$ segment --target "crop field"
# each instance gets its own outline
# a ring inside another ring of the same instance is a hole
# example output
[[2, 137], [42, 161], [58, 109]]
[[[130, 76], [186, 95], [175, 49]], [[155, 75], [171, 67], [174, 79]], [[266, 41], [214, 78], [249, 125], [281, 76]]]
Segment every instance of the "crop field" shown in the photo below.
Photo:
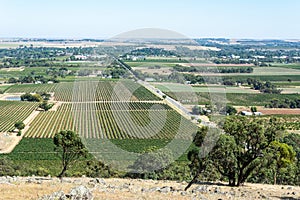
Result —
[[272, 67], [279, 67], [283, 68], [296, 69], [300, 69], [300, 63], [285, 64], [279, 63], [276, 63], [272, 64]]
[[6, 92], [7, 93], [27, 93], [44, 92], [54, 92], [58, 84], [20, 84], [18, 85], [14, 85], [9, 88]]
[[[226, 94], [225, 94], [227, 102], [227, 104], [235, 106], [264, 106], [269, 103], [272, 99], [276, 99], [281, 100], [289, 99], [293, 100], [299, 98], [299, 94], [265, 94], [261, 93], [255, 94], [248, 94], [232, 93], [228, 93]], [[184, 104], [199, 104], [203, 105], [208, 104], [211, 102], [211, 97], [210, 93], [194, 93], [197, 95], [191, 95], [191, 93], [187, 92], [166, 92], [167, 95], [179, 101]]]
[[69, 102], [104, 101], [127, 101], [129, 100], [136, 101], [140, 100], [145, 101], [158, 101], [162, 99], [154, 95], [146, 89], [140, 85], [132, 81], [128, 80], [123, 80], [121, 81], [87, 81], [67, 82], [55, 84], [29, 84], [15, 85], [9, 88], [5, 93], [24, 93], [47, 92], [54, 92], [54, 96], [56, 101]]
[[57, 111], [45, 112], [41, 112], [30, 125], [30, 127], [25, 136], [32, 138], [50, 138], [54, 136], [54, 134], [61, 130], [73, 130], [77, 132], [85, 138], [125, 139], [136, 138], [168, 139], [173, 138], [177, 133], [184, 138], [185, 136], [182, 130], [186, 130], [196, 128], [193, 124], [178, 113], [170, 108], [166, 105], [162, 104], [139, 102], [118, 102], [116, 103], [66, 103], [61, 105]]
[[192, 87], [187, 85], [174, 83], [166, 83], [162, 84], [154, 84], [155, 87], [159, 89], [163, 92], [184, 92], [188, 91], [198, 93], [209, 93], [207, 92], [214, 93], [241, 93], [239, 94], [248, 93], [258, 93], [258, 91], [253, 90], [249, 88], [233, 87], [228, 86], [224, 87], [220, 86], [202, 86]]
[[292, 87], [284, 88], [280, 88], [278, 89], [282, 89], [282, 94], [291, 94], [298, 93], [299, 95], [300, 91], [300, 87], [299, 86], [297, 87]]
[[10, 86], [11, 85], [0, 85], [0, 91], [4, 91], [8, 89]]
[[180, 64], [178, 60], [178, 62], [171, 63], [173, 62], [152, 62], [148, 61], [150, 62], [124, 62], [128, 65], [133, 68], [139, 67], [143, 67], [146, 68], [151, 67], [158, 66], [162, 68], [168, 67], [168, 68], [176, 66], [178, 64]]
[[14, 124], [18, 121], [23, 121], [37, 108], [38, 104], [36, 103], [21, 102], [5, 101], [0, 101], [0, 132], [9, 131], [15, 130], [14, 129]]

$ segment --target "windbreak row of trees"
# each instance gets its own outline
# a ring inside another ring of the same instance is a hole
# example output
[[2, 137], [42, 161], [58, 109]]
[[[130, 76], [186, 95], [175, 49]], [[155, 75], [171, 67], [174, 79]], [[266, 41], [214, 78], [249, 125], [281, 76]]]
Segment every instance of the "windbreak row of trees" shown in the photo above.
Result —
[[296, 108], [300, 108], [300, 99], [286, 99], [282, 100], [276, 99], [272, 99], [269, 104], [268, 104], [264, 107], [271, 108], [289, 108], [293, 109]]
[[180, 72], [191, 72], [208, 73], [245, 73], [251, 73], [253, 72], [253, 68], [251, 67], [194, 67], [196, 66], [187, 67], [179, 65], [177, 65], [173, 67], [174, 70]]

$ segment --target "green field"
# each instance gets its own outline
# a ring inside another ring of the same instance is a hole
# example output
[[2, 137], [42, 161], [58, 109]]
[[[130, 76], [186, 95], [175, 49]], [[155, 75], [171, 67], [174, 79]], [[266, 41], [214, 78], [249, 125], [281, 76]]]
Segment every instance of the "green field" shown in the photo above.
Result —
[[47, 92], [54, 93], [54, 97], [56, 101], [70, 102], [75, 101], [75, 102], [94, 101], [113, 101], [130, 100], [134, 101], [141, 100], [147, 101], [148, 100], [155, 100], [159, 101], [161, 99], [153, 94], [142, 86], [130, 80], [123, 80], [121, 81], [86, 81], [66, 82], [55, 84], [23, 84], [15, 85], [9, 88], [5, 93], [26, 93]]
[[[85, 138], [100, 138], [115, 139], [138, 138], [145, 138], [168, 139], [173, 138], [178, 133], [183, 138], [190, 137], [181, 131], [181, 127], [185, 127], [187, 131], [196, 127], [192, 123], [170, 108], [166, 105], [160, 104], [137, 102], [133, 102], [129, 103], [115, 102], [117, 103], [89, 103], [63, 104], [55, 111], [42, 112], [35, 118], [25, 136], [28, 137], [49, 138], [54, 136], [54, 134], [61, 130], [73, 130], [77, 132]], [[155, 132], [154, 127], [159, 129]]]
[[[231, 105], [238, 106], [264, 106], [267, 104], [269, 104], [272, 99], [276, 99], [281, 100], [289, 99], [294, 100], [299, 98], [299, 94], [266, 94], [262, 93], [256, 94], [248, 94], [232, 93], [228, 93], [223, 97], [226, 97], [226, 103]], [[166, 92], [167, 95], [177, 100], [178, 100], [184, 104], [198, 104], [202, 105], [209, 104], [212, 102], [210, 93], [196, 93], [196, 96], [192, 95], [190, 94], [192, 93], [180, 92]]]
[[300, 69], [300, 63], [285, 64], [279, 63], [272, 63], [272, 67], [289, 68], [287, 69]]
[[173, 67], [177, 65], [178, 64], [180, 63], [164, 62], [124, 62], [128, 65], [133, 68], [138, 67], [148, 67], [146, 68], [151, 67], [158, 66], [162, 68], [165, 67]]
[[193, 87], [188, 85], [172, 83], [165, 83], [163, 84], [153, 84], [154, 86], [163, 92], [186, 92], [188, 91], [198, 93], [209, 93], [207, 92], [214, 93], [242, 93], [240, 94], [247, 93], [257, 93], [257, 91], [251, 89], [231, 86], [201, 86]]
[[23, 121], [38, 107], [37, 103], [20, 102], [10, 101], [0, 101], [0, 132], [9, 131], [15, 130], [14, 125], [14, 124], [19, 121]]

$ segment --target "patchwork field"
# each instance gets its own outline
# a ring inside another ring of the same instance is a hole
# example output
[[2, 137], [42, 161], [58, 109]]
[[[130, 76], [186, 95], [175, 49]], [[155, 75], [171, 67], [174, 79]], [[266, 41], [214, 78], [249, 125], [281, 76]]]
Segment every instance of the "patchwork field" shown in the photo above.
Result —
[[37, 103], [20, 102], [6, 101], [0, 101], [0, 132], [11, 131], [15, 129], [14, 124], [18, 121], [23, 121], [38, 107]]
[[[51, 138], [56, 133], [61, 130], [74, 130], [86, 138], [100, 138], [115, 139], [138, 138], [169, 139], [174, 137], [179, 132], [180, 132], [182, 127], [186, 128], [185, 130], [196, 128], [193, 124], [165, 104], [160, 104], [136, 102], [117, 102], [113, 103], [85, 103], [63, 104], [59, 107], [57, 111], [41, 112], [30, 125], [29, 129], [26, 133], [25, 137]], [[185, 137], [184, 133], [180, 133], [179, 133], [181, 137]]]
[[5, 93], [28, 93], [45, 92], [54, 93], [54, 101], [70, 102], [101, 101], [119, 101], [126, 100], [136, 101], [140, 100], [149, 101], [162, 100], [154, 95], [146, 89], [133, 81], [127, 80], [122, 81], [87, 81], [69, 82], [54, 84], [29, 84], [15, 85], [9, 88]]
[[209, 93], [207, 92], [214, 93], [238, 93], [242, 94], [253, 93], [259, 93], [258, 91], [250, 89], [251, 88], [241, 87], [237, 87], [231, 86], [233, 87], [223, 86], [196, 86], [198, 87], [188, 85], [173, 83], [154, 83], [153, 85], [157, 88], [161, 90], [163, 92], [185, 92], [190, 91], [188, 92], [203, 93]]

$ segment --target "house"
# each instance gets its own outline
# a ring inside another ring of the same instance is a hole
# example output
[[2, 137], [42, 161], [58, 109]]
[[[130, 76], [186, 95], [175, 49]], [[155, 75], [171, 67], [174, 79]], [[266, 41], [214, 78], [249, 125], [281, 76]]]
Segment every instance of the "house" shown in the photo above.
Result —
[[263, 114], [260, 112], [254, 112], [254, 115], [257, 116], [261, 116]]
[[252, 112], [246, 111], [241, 111], [241, 115], [248, 116], [252, 116], [254, 114]]

